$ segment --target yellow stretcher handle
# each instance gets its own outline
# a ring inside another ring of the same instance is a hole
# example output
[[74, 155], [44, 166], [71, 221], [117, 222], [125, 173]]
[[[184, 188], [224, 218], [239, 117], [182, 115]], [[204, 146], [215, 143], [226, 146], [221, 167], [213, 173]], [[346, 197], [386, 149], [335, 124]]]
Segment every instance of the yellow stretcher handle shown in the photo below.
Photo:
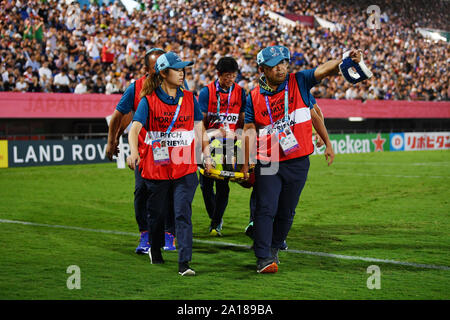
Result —
[[[210, 177], [216, 179], [223, 180], [228, 177], [230, 181], [236, 181], [244, 179], [244, 173], [240, 172], [224, 171], [219, 170], [215, 169], [211, 169], [209, 178]], [[202, 175], [204, 175], [204, 168], [198, 167], [199, 170]]]

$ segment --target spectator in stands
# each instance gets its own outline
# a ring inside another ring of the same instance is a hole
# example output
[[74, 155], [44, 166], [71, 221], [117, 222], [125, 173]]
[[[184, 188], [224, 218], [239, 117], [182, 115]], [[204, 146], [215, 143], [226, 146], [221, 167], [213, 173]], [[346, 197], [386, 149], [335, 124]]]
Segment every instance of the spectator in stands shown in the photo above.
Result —
[[64, 51], [60, 50], [58, 54], [58, 56], [56, 60], [54, 60], [55, 67], [58, 69], [67, 68], [68, 66], [68, 62], [69, 62], [66, 55]]
[[129, 68], [136, 60], [139, 49], [138, 43], [138, 39], [134, 38], [129, 40], [126, 49], [126, 56], [125, 61], [126, 59], [126, 64]]
[[25, 69], [27, 70], [23, 73], [24, 79], [28, 84], [32, 83], [33, 74], [32, 69], [32, 68], [33, 67], [29, 66]]
[[46, 75], [42, 75], [39, 79], [40, 88], [41, 87], [43, 92], [52, 92], [52, 80], [51, 75], [48, 79]]
[[32, 71], [34, 72], [36, 72], [39, 70], [40, 66], [39, 60], [40, 60], [39, 54], [37, 53], [31, 56], [25, 51], [25, 55], [27, 59], [27, 61], [25, 65], [25, 68], [32, 67]]
[[75, 59], [77, 58], [73, 55], [71, 55], [70, 54], [68, 63], [67, 65], [69, 70], [76, 70], [77, 68], [78, 63]]
[[117, 85], [117, 79], [114, 77], [112, 77], [108, 82], [106, 86], [105, 91], [106, 94], [110, 94], [119, 93], [119, 87]]
[[33, 27], [34, 33], [34, 38], [38, 43], [42, 43], [44, 38], [44, 21], [43, 17], [41, 17], [37, 16], [35, 22], [34, 20], [35, 26]]
[[55, 92], [66, 93], [70, 92], [70, 87], [69, 89], [70, 82], [65, 69], [61, 69], [61, 72], [57, 74], [54, 78], [53, 83], [54, 90]]
[[33, 75], [32, 80], [28, 85], [28, 92], [42, 92], [42, 88], [41, 86], [38, 78], [37, 75]]
[[100, 76], [99, 75], [96, 79], [96, 80], [92, 87], [92, 93], [96, 93], [103, 94], [105, 93], [105, 87], [103, 78]]
[[78, 83], [75, 88], [74, 91], [75, 94], [83, 94], [87, 93], [87, 83], [86, 78], [81, 79], [81, 82]]
[[22, 39], [34, 39], [34, 30], [32, 25], [30, 19], [26, 19], [25, 22], [25, 28]]
[[97, 41], [93, 35], [89, 36], [88, 40], [86, 40], [84, 44], [89, 57], [92, 59], [92, 63], [94, 63], [101, 58], [100, 57]]
[[77, 78], [74, 70], [69, 70], [69, 71], [67, 75], [69, 79], [70, 85], [69, 84], [70, 92], [73, 92], [75, 87], [77, 83]]
[[28, 85], [25, 80], [23, 76], [20, 76], [16, 83], [15, 87], [15, 91], [24, 92], [26, 92], [28, 88]]
[[[154, 46], [179, 52], [182, 59], [194, 60], [196, 67], [192, 72], [193, 91], [197, 90], [212, 80], [214, 65], [221, 56], [230, 55], [235, 56], [241, 68], [246, 89], [252, 89], [256, 83], [254, 56], [261, 48], [261, 43], [296, 44], [291, 46], [293, 65], [310, 68], [332, 57], [339, 57], [352, 43], [365, 50], [375, 76], [365, 84], [358, 84], [358, 94], [373, 88], [374, 99], [408, 99], [412, 88], [416, 89], [415, 97], [418, 93], [420, 85], [434, 78], [435, 83], [429, 87], [423, 87], [418, 98], [428, 100], [448, 99], [449, 81], [448, 62], [449, 57], [448, 44], [442, 41], [434, 43], [426, 40], [414, 30], [418, 27], [428, 27], [447, 30], [450, 17], [447, 1], [437, 0], [431, 5], [424, 0], [412, 0], [396, 1], [380, 0], [376, 3], [382, 8], [381, 30], [367, 29], [367, 9], [372, 0], [340, 0], [280, 1], [271, 3], [260, 0], [227, 1], [211, 0], [194, 0], [178, 5], [179, 0], [166, 0], [153, 10], [151, 5], [130, 15], [121, 5], [114, 3], [101, 7], [91, 3], [89, 10], [83, 11], [76, 2], [68, 6], [62, 1], [1, 1], [0, 18], [0, 63], [7, 61], [22, 75], [30, 64], [36, 73], [36, 64], [43, 64], [42, 57], [49, 62], [48, 68], [55, 75], [64, 65], [69, 69], [74, 69], [76, 76], [91, 71], [91, 65], [95, 62], [100, 62], [104, 45], [108, 39], [114, 52], [112, 63], [102, 63], [100, 73], [105, 74], [126, 70], [124, 77], [119, 76], [119, 89], [123, 91], [133, 77], [141, 75], [142, 63], [134, 58], [133, 53]], [[340, 26], [340, 31], [330, 31], [322, 27], [308, 28], [300, 24], [294, 27], [279, 25], [265, 16], [265, 11], [271, 9], [283, 13], [318, 16]], [[317, 97], [346, 98], [337, 93], [347, 91], [344, 81], [340, 78], [334, 82], [325, 82], [317, 87]], [[394, 87], [389, 84], [389, 80], [394, 80]], [[38, 81], [42, 83], [41, 72]]]
[[7, 81], [4, 81], [4, 85], [5, 91], [15, 91], [15, 79], [13, 74], [10, 74]]
[[103, 46], [101, 56], [101, 61], [105, 66], [109, 66], [113, 63], [115, 54], [114, 53], [114, 46], [111, 45], [111, 41], [109, 40], [107, 40], [105, 44]]
[[9, 71], [11, 67], [9, 65], [8, 67], [5, 65], [0, 65], [0, 69], [1, 77], [2, 82], [4, 82], [8, 81]]

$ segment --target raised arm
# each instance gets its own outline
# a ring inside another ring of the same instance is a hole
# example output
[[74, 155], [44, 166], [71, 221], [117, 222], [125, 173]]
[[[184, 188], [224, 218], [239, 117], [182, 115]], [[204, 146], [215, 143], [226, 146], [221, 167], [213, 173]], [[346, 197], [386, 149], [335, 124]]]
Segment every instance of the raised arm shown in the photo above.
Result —
[[333, 59], [335, 60], [330, 60], [316, 68], [315, 72], [314, 70], [314, 75], [317, 81], [319, 82], [326, 77], [330, 76], [334, 76], [339, 74], [339, 70], [338, 65], [340, 64], [341, 60], [337, 60]]
[[[314, 75], [317, 81], [319, 82], [326, 77], [339, 75], [339, 64], [343, 61], [341, 60], [334, 59], [328, 61], [316, 68], [315, 72], [314, 70]], [[354, 62], [359, 63], [361, 59], [360, 50], [352, 49], [349, 55], [352, 59]]]

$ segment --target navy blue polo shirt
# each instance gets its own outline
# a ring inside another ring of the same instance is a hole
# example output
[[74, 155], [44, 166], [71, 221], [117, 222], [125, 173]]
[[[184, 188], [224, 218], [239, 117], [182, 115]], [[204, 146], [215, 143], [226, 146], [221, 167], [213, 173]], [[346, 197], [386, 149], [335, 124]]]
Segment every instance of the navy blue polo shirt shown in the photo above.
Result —
[[317, 103], [314, 97], [311, 93], [309, 93], [310, 97], [310, 109], [312, 109]]

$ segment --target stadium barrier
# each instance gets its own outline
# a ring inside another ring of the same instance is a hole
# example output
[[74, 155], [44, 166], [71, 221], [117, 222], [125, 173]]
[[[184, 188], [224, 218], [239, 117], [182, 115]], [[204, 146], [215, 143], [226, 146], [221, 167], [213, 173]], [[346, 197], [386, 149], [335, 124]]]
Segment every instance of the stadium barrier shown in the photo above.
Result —
[[11, 119], [22, 118], [27, 118], [32, 119], [36, 118], [47, 119], [87, 118], [91, 119], [104, 118], [113, 112], [122, 95], [117, 94], [108, 95], [102, 94], [81, 94], [59, 93], [31, 93], [9, 92], [0, 92], [0, 100], [2, 104], [0, 107], [0, 118], [7, 118]]
[[[0, 118], [9, 119], [25, 118], [32, 119], [36, 118], [47, 119], [87, 118], [92, 119], [104, 118], [111, 114], [120, 99], [121, 95], [89, 94], [45, 93], [0, 92]], [[419, 119], [435, 119], [450, 118], [450, 101], [432, 102], [428, 101], [380, 100], [368, 100], [363, 102], [359, 100], [316, 99], [326, 119], [346, 119], [352, 117], [360, 117], [366, 119], [384, 119], [388, 118]]]
[[[105, 155], [106, 145], [106, 139], [88, 139], [86, 140], [39, 140], [35, 141], [5, 140], [0, 140], [0, 168], [15, 167], [78, 164], [88, 164], [109, 162]], [[450, 132], [405, 132], [400, 133], [345, 134], [330, 134], [330, 139], [336, 154], [366, 153], [371, 152], [402, 151], [429, 150], [445, 150], [450, 149]], [[125, 138], [122, 151], [125, 156], [129, 155], [129, 146]], [[324, 154], [325, 146], [315, 149], [314, 154]]]

